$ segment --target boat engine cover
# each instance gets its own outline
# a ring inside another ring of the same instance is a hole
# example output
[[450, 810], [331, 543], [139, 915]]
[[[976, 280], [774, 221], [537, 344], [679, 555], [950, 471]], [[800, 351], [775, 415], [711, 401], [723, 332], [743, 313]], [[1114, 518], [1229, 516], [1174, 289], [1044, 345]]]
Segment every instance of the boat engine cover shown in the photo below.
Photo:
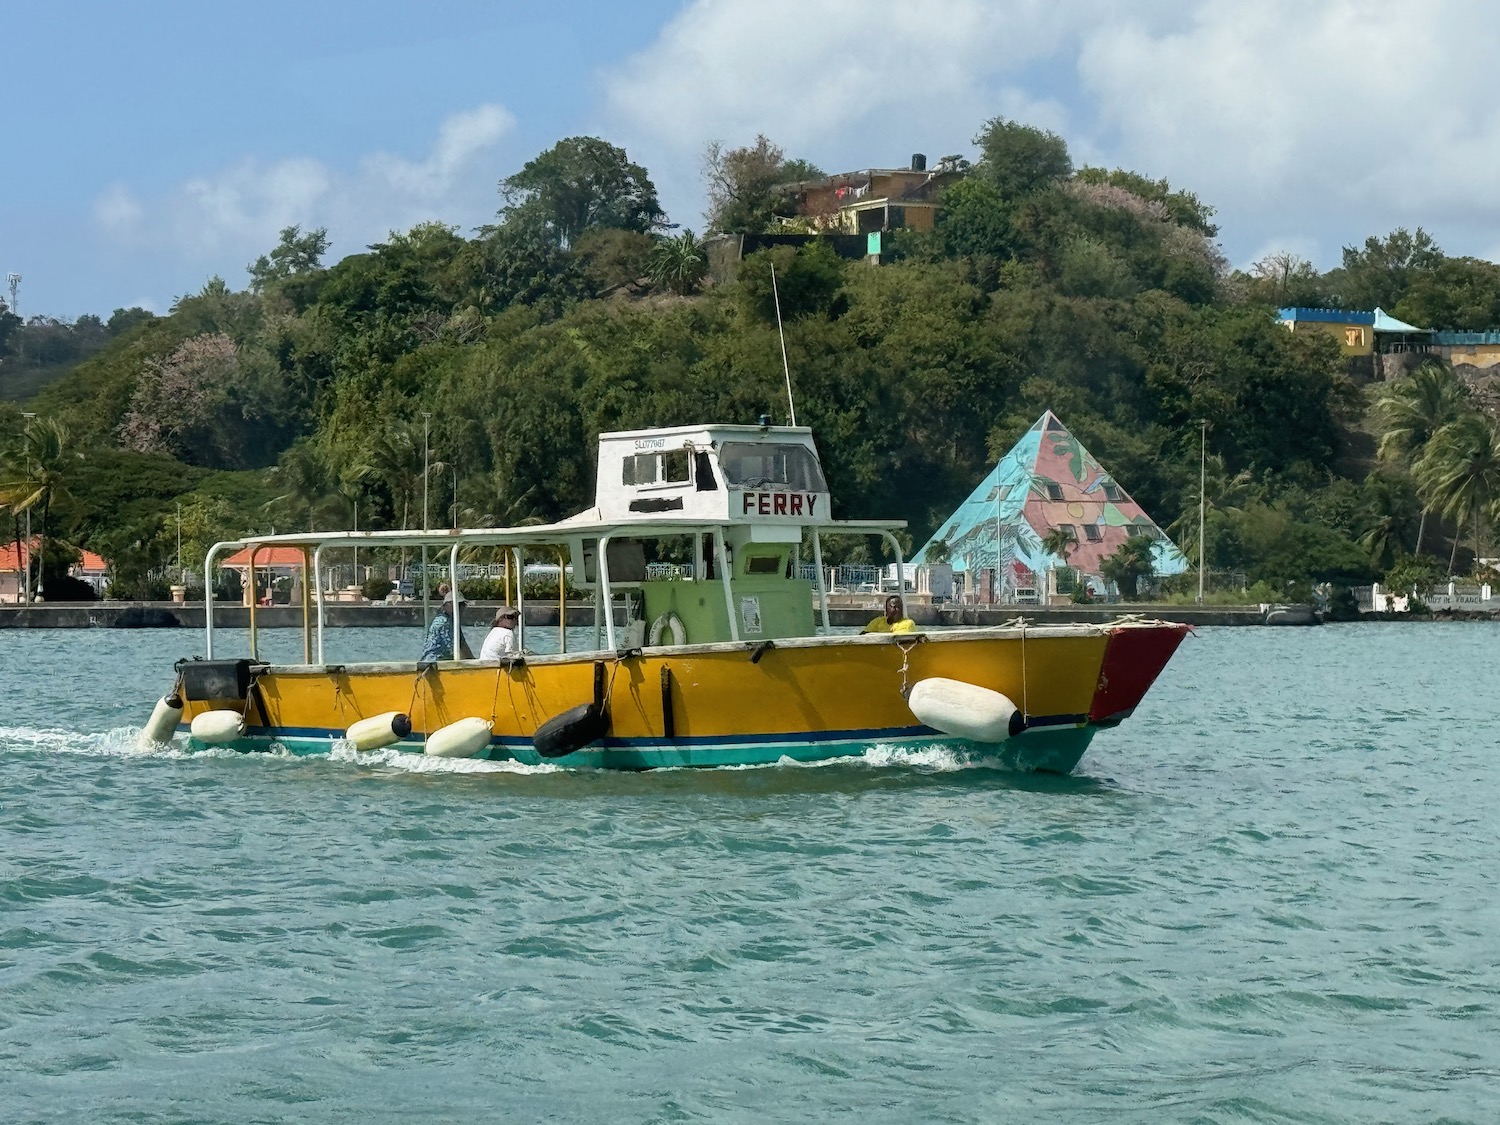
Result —
[[186, 698], [197, 701], [232, 700], [245, 700], [252, 680], [251, 669], [254, 661], [247, 659], [229, 660], [181, 660], [175, 667], [181, 676]]

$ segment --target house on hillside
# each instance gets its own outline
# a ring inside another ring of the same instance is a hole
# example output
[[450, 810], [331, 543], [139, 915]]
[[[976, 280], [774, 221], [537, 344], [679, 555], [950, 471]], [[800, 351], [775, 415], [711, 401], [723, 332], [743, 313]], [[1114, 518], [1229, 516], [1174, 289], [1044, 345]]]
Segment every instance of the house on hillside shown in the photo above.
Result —
[[965, 174], [952, 162], [941, 162], [937, 168], [929, 171], [924, 154], [914, 154], [908, 169], [869, 169], [824, 177], [820, 179], [787, 185], [783, 189], [792, 197], [798, 217], [808, 221], [818, 229], [832, 233], [866, 235], [902, 229], [925, 231], [934, 230], [942, 189]]
[[869, 169], [784, 185], [779, 190], [786, 193], [796, 216], [765, 232], [735, 232], [705, 240], [710, 275], [716, 283], [726, 283], [734, 278], [738, 262], [752, 253], [778, 246], [801, 246], [817, 240], [825, 243], [841, 258], [878, 263], [886, 248], [885, 233], [902, 229], [929, 231], [934, 229], [943, 189], [965, 175], [957, 160], [949, 157], [929, 171], [924, 154], [913, 154], [910, 168]]
[[[1156, 575], [1177, 575], [1190, 569], [1186, 558], [1132, 498], [1049, 410], [1031, 427], [914, 557], [914, 563], [930, 565], [936, 544], [943, 543], [953, 570], [964, 573], [969, 592], [981, 591], [981, 600], [1008, 601], [1024, 590], [1028, 599], [1045, 586], [1048, 572], [1073, 568], [1094, 593], [1106, 593], [1107, 584], [1100, 574], [1100, 564], [1132, 536], [1150, 536]], [[1066, 559], [1043, 549], [1043, 541], [1053, 529], [1061, 529], [1072, 541]]]
[[1410, 362], [1382, 363], [1382, 356], [1424, 355], [1431, 349], [1434, 333], [1399, 320], [1378, 307], [1372, 311], [1295, 307], [1278, 309], [1278, 322], [1294, 333], [1320, 333], [1334, 338], [1344, 357], [1350, 361], [1350, 370], [1365, 377], [1394, 378], [1410, 366]]

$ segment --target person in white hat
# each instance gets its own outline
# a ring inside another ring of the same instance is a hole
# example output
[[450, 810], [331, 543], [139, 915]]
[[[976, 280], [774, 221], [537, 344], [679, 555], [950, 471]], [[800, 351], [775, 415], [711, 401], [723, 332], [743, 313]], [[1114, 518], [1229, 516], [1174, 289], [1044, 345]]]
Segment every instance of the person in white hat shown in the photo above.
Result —
[[457, 608], [465, 602], [461, 591], [453, 591], [447, 582], [439, 584], [438, 591], [442, 604], [428, 626], [423, 650], [418, 662], [419, 667], [430, 667], [438, 661], [454, 659], [454, 640], [456, 635], [458, 643], [458, 654], [460, 659], [473, 659], [473, 654], [463, 636]]
[[496, 612], [493, 619], [493, 626], [487, 635], [482, 645], [479, 660], [493, 662], [500, 660], [503, 654], [516, 652], [517, 648], [515, 631], [518, 620], [518, 612], [513, 606], [502, 606]]

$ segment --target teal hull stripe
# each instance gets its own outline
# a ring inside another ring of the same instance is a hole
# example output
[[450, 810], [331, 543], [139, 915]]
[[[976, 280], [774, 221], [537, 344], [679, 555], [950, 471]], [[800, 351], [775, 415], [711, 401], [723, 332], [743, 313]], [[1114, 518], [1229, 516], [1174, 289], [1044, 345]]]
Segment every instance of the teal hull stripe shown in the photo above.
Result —
[[[930, 739], [947, 737], [941, 731], [922, 725], [908, 727], [855, 729], [830, 731], [682, 737], [604, 738], [593, 745], [604, 748], [642, 748], [666, 746], [689, 748], [706, 748], [784, 743], [813, 744], [827, 742], [862, 742], [912, 738]], [[305, 727], [257, 728], [247, 730], [245, 738], [274, 740], [288, 738], [339, 741], [344, 739], [345, 731], [331, 728]], [[1027, 729], [1046, 727], [1078, 727], [1088, 722], [1085, 715], [1068, 715], [1028, 719]], [[529, 736], [497, 736], [491, 738], [489, 745], [510, 749], [529, 749], [534, 744]], [[405, 744], [421, 744], [425, 742], [425, 733], [415, 732], [400, 741]], [[177, 732], [186, 735], [191, 733], [188, 724], [180, 724]]]

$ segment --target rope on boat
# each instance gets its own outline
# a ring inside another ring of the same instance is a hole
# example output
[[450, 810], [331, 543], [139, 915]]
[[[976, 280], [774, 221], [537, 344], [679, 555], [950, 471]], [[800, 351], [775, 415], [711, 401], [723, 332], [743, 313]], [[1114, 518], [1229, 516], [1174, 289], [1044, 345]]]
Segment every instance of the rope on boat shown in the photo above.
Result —
[[908, 683], [909, 657], [912, 650], [927, 638], [919, 634], [909, 641], [897, 640], [896, 643], [902, 652], [903, 658], [901, 669], [901, 683], [900, 692], [903, 699], [908, 698], [910, 690]]
[[1030, 715], [1027, 701], [1027, 671], [1026, 648], [1027, 625], [1024, 617], [1018, 619], [1020, 623], [1021, 641], [1022, 687], [1021, 715], [1023, 719]]
[[496, 669], [495, 684], [492, 696], [492, 706], [490, 718], [490, 724], [492, 728], [498, 719], [498, 695], [503, 674], [506, 669], [506, 665], [502, 664]]

